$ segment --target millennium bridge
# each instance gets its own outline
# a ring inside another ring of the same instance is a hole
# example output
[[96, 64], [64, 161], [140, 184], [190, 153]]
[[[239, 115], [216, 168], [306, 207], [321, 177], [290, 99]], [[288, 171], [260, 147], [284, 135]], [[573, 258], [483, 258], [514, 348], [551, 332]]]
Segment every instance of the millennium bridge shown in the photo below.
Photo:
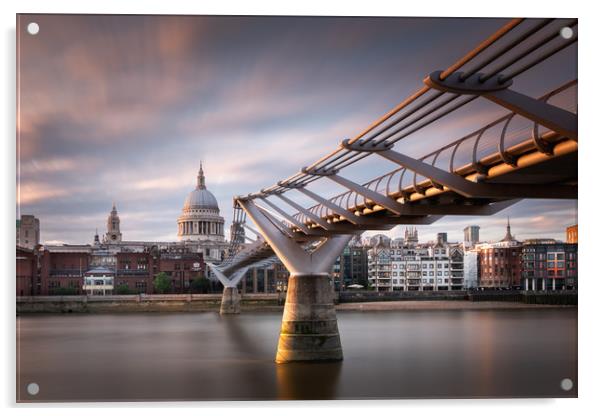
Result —
[[[577, 79], [569, 80], [559, 85], [548, 85], [546, 94], [534, 97], [513, 88], [526, 74], [546, 84], [549, 65], [563, 65], [562, 51], [577, 47], [577, 19], [513, 19], [446, 69], [432, 68], [416, 91], [356, 136], [333, 142], [333, 151], [289, 177], [256, 192], [234, 197], [234, 222], [229, 255], [220, 265], [209, 265], [224, 286], [221, 313], [239, 313], [239, 299], [237, 285], [249, 267], [281, 261], [290, 273], [276, 362], [339, 360], [343, 358], [329, 275], [336, 259], [353, 236], [366, 230], [388, 230], [399, 224], [430, 224], [448, 215], [492, 215], [523, 199], [577, 199]], [[444, 122], [455, 116], [459, 122], [470, 123], [479, 115], [464, 111], [476, 102], [492, 103], [500, 115], [484, 125], [475, 125], [472, 132], [459, 138], [447, 136]], [[350, 180], [348, 173], [363, 166], [366, 159], [382, 169], [393, 164], [396, 168], [365, 183]], [[436, 143], [438, 148], [416, 157], [416, 147], [404, 146], [408, 139], [428, 130], [437, 132], [437, 141], [422, 137], [420, 149]], [[261, 237], [250, 243], [245, 243], [244, 227]], [[331, 188], [334, 184], [346, 190], [338, 195], [325, 194]], [[299, 194], [314, 202], [312, 206], [297, 203]], [[245, 224], [248, 216], [256, 228]]]

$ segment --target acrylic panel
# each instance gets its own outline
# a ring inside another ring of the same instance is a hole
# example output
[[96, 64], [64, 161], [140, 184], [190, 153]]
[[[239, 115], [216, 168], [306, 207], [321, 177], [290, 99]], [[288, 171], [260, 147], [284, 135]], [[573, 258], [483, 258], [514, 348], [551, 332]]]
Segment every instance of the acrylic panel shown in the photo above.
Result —
[[577, 192], [577, 19], [138, 15], [19, 14], [17, 20], [17, 239], [16, 244], [17, 402], [51, 402], [360, 399], [533, 398], [577, 397], [577, 289], [578, 285]]

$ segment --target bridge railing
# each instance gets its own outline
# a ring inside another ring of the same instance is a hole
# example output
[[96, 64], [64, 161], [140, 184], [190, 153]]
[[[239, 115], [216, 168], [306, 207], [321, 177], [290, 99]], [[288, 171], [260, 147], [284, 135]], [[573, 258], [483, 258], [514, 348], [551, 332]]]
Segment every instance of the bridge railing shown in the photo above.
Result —
[[[502, 83], [513, 79], [562, 51], [577, 41], [577, 19], [513, 19], [438, 76], [444, 82], [452, 73], [460, 77], [461, 81], [478, 79], [481, 83], [493, 78]], [[420, 160], [450, 172], [463, 174], [471, 170], [478, 173], [484, 170], [484, 165], [493, 161], [500, 161], [511, 164], [515, 161], [513, 151], [526, 145], [525, 138], [530, 136], [532, 144], [537, 150], [546, 153], [550, 151], [550, 144], [559, 139], [559, 135], [515, 114], [510, 113], [441, 148], [424, 156]], [[479, 95], [462, 94], [437, 90], [426, 84], [348, 142], [353, 143], [391, 146], [453, 113], [477, 99]], [[311, 172], [322, 171], [339, 171], [373, 154], [340, 146], [335, 150], [294, 175], [256, 193], [237, 198], [252, 199], [287, 193], [292, 189], [304, 187], [322, 177]], [[405, 168], [398, 168], [363, 185], [370, 190], [383, 195], [406, 199], [413, 194], [424, 194], [424, 188], [431, 186], [441, 188], [436, 182]], [[546, 94], [539, 99], [575, 113], [577, 81], [572, 81]], [[365, 195], [354, 191], [346, 191], [327, 200], [336, 206], [354, 212], [376, 204]], [[302, 212], [291, 214], [293, 219], [304, 224], [316, 224], [312, 217], [327, 218], [337, 214], [330, 208], [319, 202]], [[575, 34], [567, 40], [559, 36], [560, 28], [570, 27]], [[289, 221], [286, 226], [296, 229]]]
[[[418, 159], [453, 173], [465, 174], [469, 172], [479, 172], [494, 160], [505, 160], [513, 157], [512, 149], [518, 146], [526, 147], [530, 145], [537, 150], [547, 150], [549, 145], [560, 138], [554, 132], [514, 113], [509, 113], [427, 155]], [[415, 192], [421, 192], [424, 186], [433, 186], [432, 181], [402, 167], [371, 180], [363, 184], [367, 188], [387, 196], [398, 197]], [[577, 81], [575, 80], [564, 84], [539, 98], [543, 101], [552, 102], [558, 107], [574, 113], [577, 109]], [[353, 191], [346, 191], [329, 199], [330, 202], [351, 212], [370, 207], [374, 203], [364, 196]], [[322, 218], [337, 214], [322, 204], [317, 204], [307, 209]], [[312, 222], [304, 214], [296, 213], [295, 218], [307, 223]]]

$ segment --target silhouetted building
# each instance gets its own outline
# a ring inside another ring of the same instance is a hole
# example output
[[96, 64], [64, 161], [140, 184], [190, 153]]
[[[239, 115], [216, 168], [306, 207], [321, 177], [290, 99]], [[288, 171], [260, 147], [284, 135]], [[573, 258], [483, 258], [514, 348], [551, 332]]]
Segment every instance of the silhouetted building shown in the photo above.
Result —
[[464, 228], [464, 242], [466, 246], [471, 247], [472, 247], [479, 242], [479, 235], [480, 227], [475, 225], [471, 225]]
[[16, 220], [16, 245], [30, 249], [34, 249], [40, 243], [40, 224], [39, 219], [32, 215], [21, 215], [21, 218]]
[[340, 265], [340, 277], [344, 288], [353, 285], [360, 285], [367, 289], [368, 285], [368, 248], [363, 246], [359, 237], [359, 236], [350, 241], [350, 242], [345, 248], [337, 261]]
[[446, 244], [447, 244], [448, 240], [447, 239], [447, 234], [446, 232], [442, 232], [437, 234], [437, 243]]

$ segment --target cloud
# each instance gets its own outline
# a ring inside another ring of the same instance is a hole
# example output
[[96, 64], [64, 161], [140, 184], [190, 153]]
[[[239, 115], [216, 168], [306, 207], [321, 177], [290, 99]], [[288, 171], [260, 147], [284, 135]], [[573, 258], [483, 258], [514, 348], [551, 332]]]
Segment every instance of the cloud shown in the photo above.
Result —
[[[448, 65], [505, 22], [497, 19], [439, 19], [177, 16], [35, 15], [45, 35], [20, 38], [18, 133], [20, 164], [20, 210], [41, 217], [43, 239], [72, 242], [89, 241], [96, 227], [102, 232], [112, 200], [117, 202], [126, 239], [175, 239], [175, 222], [187, 193], [194, 188], [199, 160], [203, 160], [209, 189], [215, 194], [227, 222], [231, 219], [232, 196], [258, 191], [298, 172], [303, 167], [337, 148], [342, 139], [352, 137], [417, 89], [425, 74]], [[458, 117], [450, 117], [397, 145], [405, 152], [420, 155], [468, 132], [495, 115], [496, 107], [474, 104]], [[569, 214], [570, 208], [542, 202], [521, 205], [525, 216], [546, 217], [523, 227], [539, 232], [560, 231], [561, 224], [550, 219]], [[372, 156], [342, 173], [353, 180], [364, 181], [397, 167]], [[311, 188], [330, 196], [343, 190], [328, 180], [319, 180]], [[474, 220], [466, 217], [438, 222], [426, 231], [449, 227], [462, 228], [463, 222]], [[554, 81], [571, 76], [559, 65], [550, 67], [549, 79]], [[528, 83], [529, 90], [545, 90], [542, 79]], [[519, 210], [513, 213], [519, 228]]]

